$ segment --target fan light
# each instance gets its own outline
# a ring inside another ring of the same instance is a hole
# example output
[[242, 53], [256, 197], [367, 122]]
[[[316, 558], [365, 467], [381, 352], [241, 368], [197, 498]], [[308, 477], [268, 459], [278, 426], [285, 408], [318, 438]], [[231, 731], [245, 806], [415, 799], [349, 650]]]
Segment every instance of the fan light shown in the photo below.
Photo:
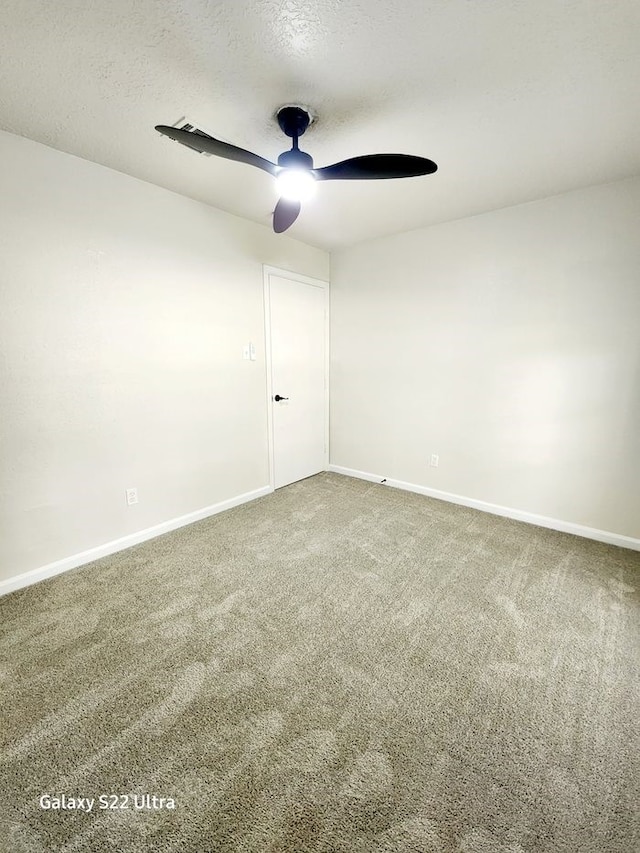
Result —
[[286, 168], [281, 170], [276, 179], [276, 183], [278, 191], [281, 197], [291, 201], [305, 201], [312, 197], [316, 188], [316, 180], [313, 174], [307, 170]]

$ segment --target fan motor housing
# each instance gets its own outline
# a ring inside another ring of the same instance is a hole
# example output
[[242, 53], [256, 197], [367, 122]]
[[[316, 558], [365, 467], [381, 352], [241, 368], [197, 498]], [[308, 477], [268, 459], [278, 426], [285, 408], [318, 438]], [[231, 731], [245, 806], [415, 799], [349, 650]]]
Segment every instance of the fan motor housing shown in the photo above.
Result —
[[308, 154], [298, 149], [292, 149], [279, 155], [277, 165], [284, 168], [309, 169], [313, 169], [313, 158]]

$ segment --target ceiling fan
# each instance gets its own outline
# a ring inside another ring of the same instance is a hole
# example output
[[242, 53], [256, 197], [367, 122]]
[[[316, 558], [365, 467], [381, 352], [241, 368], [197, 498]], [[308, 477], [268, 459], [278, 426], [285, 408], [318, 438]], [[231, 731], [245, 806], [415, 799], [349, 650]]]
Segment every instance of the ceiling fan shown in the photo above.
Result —
[[156, 130], [170, 138], [198, 151], [249, 164], [265, 171], [276, 177], [280, 197], [273, 214], [273, 228], [276, 233], [284, 233], [294, 222], [300, 213], [301, 203], [311, 197], [319, 180], [338, 180], [385, 179], [411, 177], [434, 173], [437, 169], [437, 164], [428, 159], [412, 155], [396, 154], [376, 154], [354, 157], [325, 167], [315, 168], [311, 156], [298, 148], [299, 137], [303, 135], [311, 122], [311, 116], [307, 110], [299, 106], [284, 106], [277, 113], [277, 121], [284, 134], [293, 140], [291, 150], [283, 152], [278, 158], [277, 164], [249, 151], [216, 139], [202, 132], [162, 125], [156, 126]]

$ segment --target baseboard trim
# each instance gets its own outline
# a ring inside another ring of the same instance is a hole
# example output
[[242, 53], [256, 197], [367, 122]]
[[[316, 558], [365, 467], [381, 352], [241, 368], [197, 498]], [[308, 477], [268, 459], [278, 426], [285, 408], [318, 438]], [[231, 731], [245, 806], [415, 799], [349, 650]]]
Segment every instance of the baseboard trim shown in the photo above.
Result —
[[[482, 511], [535, 525], [629, 549], [640, 551], [640, 539], [630, 537], [544, 516], [446, 492], [428, 487], [386, 478], [385, 485], [472, 508]], [[382, 483], [383, 476], [331, 464], [327, 469], [332, 472], [372, 482]]]
[[112, 554], [179, 528], [272, 493], [274, 489], [270, 486], [260, 488], [164, 522], [60, 560], [4, 580], [0, 582], [0, 596], [2, 596], [98, 559]]

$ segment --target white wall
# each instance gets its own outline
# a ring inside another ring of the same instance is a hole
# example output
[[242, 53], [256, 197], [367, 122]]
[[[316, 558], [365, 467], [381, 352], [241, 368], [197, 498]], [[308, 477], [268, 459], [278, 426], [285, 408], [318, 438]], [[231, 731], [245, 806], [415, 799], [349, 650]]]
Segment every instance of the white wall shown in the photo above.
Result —
[[[640, 539], [640, 178], [589, 189], [371, 242], [332, 255], [332, 360], [331, 463], [337, 465], [618, 534]], [[431, 452], [441, 456], [438, 469], [427, 465]]]
[[[7, 133], [0, 133], [0, 403], [0, 581], [269, 484], [263, 316], [263, 262], [327, 280], [329, 255], [290, 238], [122, 174]], [[242, 361], [242, 346], [251, 340], [257, 345], [257, 362]], [[138, 488], [139, 504], [128, 509], [124, 500], [126, 487]]]

